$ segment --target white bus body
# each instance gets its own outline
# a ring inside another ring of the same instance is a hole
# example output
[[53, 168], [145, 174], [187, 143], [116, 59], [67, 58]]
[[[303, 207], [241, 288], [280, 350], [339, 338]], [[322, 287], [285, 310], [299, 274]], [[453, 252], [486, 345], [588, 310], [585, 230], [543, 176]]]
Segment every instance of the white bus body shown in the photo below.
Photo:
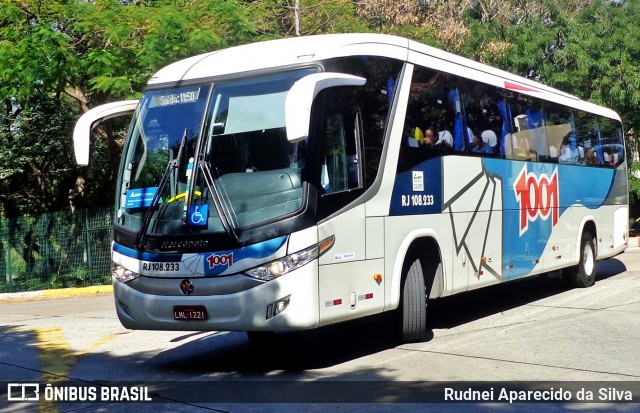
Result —
[[[277, 40], [231, 48], [186, 59], [163, 68], [153, 76], [136, 110], [124, 148], [117, 192], [113, 252], [115, 302], [122, 325], [134, 329], [268, 331], [307, 329], [388, 311], [398, 311], [405, 341], [419, 340], [424, 336], [427, 299], [442, 297], [522, 277], [562, 270], [579, 287], [594, 283], [596, 261], [624, 252], [628, 230], [628, 195], [623, 136], [617, 113], [538, 83], [403, 38], [371, 34], [341, 34]], [[133, 111], [136, 103], [129, 101], [90, 111], [79, 120], [74, 135], [78, 163], [87, 163], [90, 127], [101, 119]]]

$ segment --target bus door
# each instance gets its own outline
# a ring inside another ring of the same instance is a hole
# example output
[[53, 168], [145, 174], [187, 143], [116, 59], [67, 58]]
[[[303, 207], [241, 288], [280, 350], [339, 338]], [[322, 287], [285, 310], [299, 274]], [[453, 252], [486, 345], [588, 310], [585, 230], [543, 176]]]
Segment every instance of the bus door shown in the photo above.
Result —
[[[382, 276], [384, 266], [383, 249], [375, 247], [383, 244], [382, 219], [366, 221], [365, 217], [365, 204], [354, 202], [364, 192], [363, 171], [364, 162], [360, 116], [359, 109], [355, 105], [327, 108], [323, 123], [319, 129], [320, 144], [316, 143], [316, 147], [320, 147], [320, 182], [321, 189], [318, 202], [319, 225], [318, 230], [320, 239], [335, 237], [334, 246], [320, 258], [319, 277], [319, 300], [320, 324], [326, 324], [382, 311], [384, 304], [384, 288]], [[378, 243], [367, 243], [367, 233], [380, 238]], [[328, 101], [333, 93], [326, 97]]]

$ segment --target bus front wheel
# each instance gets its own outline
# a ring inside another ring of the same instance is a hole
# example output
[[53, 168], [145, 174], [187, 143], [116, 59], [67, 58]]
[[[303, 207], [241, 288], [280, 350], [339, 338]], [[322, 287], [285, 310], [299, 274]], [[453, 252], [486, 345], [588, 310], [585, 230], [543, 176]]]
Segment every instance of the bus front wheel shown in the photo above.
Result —
[[595, 238], [588, 232], [584, 232], [582, 235], [580, 247], [580, 257], [578, 265], [571, 270], [570, 279], [573, 286], [580, 288], [584, 288], [592, 286], [595, 282], [596, 270], [596, 257]]
[[424, 340], [426, 335], [426, 313], [427, 297], [424, 278], [423, 271], [420, 259], [416, 258], [408, 261], [403, 272], [403, 284], [401, 300], [399, 311], [401, 320], [401, 340], [404, 342], [416, 342]]

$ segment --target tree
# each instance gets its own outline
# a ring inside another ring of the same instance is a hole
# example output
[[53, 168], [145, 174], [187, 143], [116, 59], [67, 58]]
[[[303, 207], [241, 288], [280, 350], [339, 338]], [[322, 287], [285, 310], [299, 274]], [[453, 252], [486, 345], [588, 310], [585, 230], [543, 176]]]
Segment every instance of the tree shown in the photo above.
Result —
[[[195, 54], [249, 41], [254, 35], [254, 26], [247, 14], [248, 5], [237, 1], [212, 2], [205, 0], [178, 2], [169, 0], [139, 1], [96, 0], [92, 1], [63, 0], [54, 2], [44, 2], [40, 0], [3, 0], [0, 10], [0, 100], [3, 104], [1, 137], [17, 147], [27, 148], [36, 139], [51, 139], [53, 131], [45, 136], [36, 133], [26, 136], [28, 118], [33, 124], [33, 114], [46, 107], [42, 120], [46, 126], [48, 116], [52, 119], [65, 113], [76, 116], [94, 106], [110, 101], [139, 96], [150, 76], [167, 63]], [[30, 212], [35, 213], [62, 207], [62, 199], [34, 202], [13, 195], [17, 183], [34, 185], [26, 191], [32, 193], [47, 192], [52, 197], [53, 189], [45, 190], [41, 186], [65, 182], [67, 187], [59, 192], [63, 194], [84, 188], [66, 177], [71, 165], [53, 170], [39, 170], [36, 158], [45, 154], [30, 150], [17, 157], [3, 152], [2, 188], [0, 194], [4, 214]], [[122, 139], [110, 127], [102, 127], [99, 135], [108, 151], [110, 167], [103, 170], [108, 181], [117, 165]], [[71, 131], [56, 130], [54, 140], [68, 139]], [[75, 170], [78, 181], [86, 180], [86, 170]], [[76, 108], [70, 108], [68, 101], [76, 102]], [[51, 149], [38, 145], [37, 150]], [[104, 187], [97, 186], [95, 190], [102, 192]], [[93, 183], [106, 181], [98, 177]], [[51, 173], [50, 179], [39, 179]], [[27, 174], [34, 178], [25, 181]], [[73, 125], [70, 118], [66, 125]]]
[[251, 12], [257, 19], [256, 27], [260, 36], [254, 40], [266, 38], [268, 39], [294, 36], [312, 35], [326, 33], [336, 33], [368, 31], [366, 23], [356, 16], [357, 2], [352, 0], [265, 0], [251, 3]]
[[2, 185], [0, 192], [0, 200], [6, 215], [13, 216], [63, 208], [68, 205], [68, 193], [65, 189], [75, 187], [75, 172], [68, 136], [73, 119], [74, 107], [68, 99], [52, 99], [46, 96], [33, 96], [27, 109], [21, 110], [13, 106], [0, 115], [2, 122], [0, 129], [0, 143], [3, 153], [0, 159], [0, 178]]
[[[0, 0], [0, 100], [3, 104], [0, 114], [0, 139], [5, 149], [0, 155], [0, 204], [5, 215], [52, 210], [69, 204], [69, 193], [74, 194], [72, 206], [84, 199], [85, 204], [110, 203], [113, 182], [123, 140], [123, 122], [102, 126], [94, 143], [94, 155], [90, 170], [75, 169], [68, 151], [61, 155], [59, 143], [70, 137], [70, 128], [60, 128], [60, 122], [107, 101], [139, 97], [150, 76], [162, 66], [188, 56], [229, 46], [270, 38], [340, 32], [376, 31], [401, 35], [454, 52], [554, 86], [583, 98], [612, 108], [620, 113], [628, 130], [635, 131], [640, 127], [640, 113], [635, 109], [640, 99], [640, 82], [638, 67], [640, 60], [640, 37], [636, 23], [640, 17], [640, 2], [620, 0], [568, 0], [564, 2], [545, 0], [416, 0], [401, 2], [386, 0], [266, 0], [262, 1], [158, 0]], [[47, 151], [56, 160], [48, 163], [39, 158], [45, 153], [24, 150], [34, 139], [49, 140], [49, 145], [39, 145], [37, 151]], [[632, 134], [630, 146], [640, 148]], [[26, 196], [16, 194], [23, 185]], [[62, 185], [63, 191], [48, 187]]]
[[374, 29], [404, 36], [454, 52], [458, 50], [464, 43], [464, 39], [468, 34], [468, 28], [460, 16], [470, 8], [473, 0], [442, 0], [422, 1], [418, 0], [403, 2], [398, 2], [391, 0], [369, 0], [359, 3], [358, 10], [359, 15], [368, 21]]

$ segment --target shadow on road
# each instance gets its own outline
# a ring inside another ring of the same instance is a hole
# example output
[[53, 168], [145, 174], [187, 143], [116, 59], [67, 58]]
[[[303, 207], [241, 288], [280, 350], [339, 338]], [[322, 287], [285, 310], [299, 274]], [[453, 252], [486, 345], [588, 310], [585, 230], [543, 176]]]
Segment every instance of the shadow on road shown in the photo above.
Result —
[[[428, 311], [428, 328], [435, 329], [447, 329], [472, 322], [492, 315], [501, 313], [549, 297], [566, 292], [573, 288], [563, 279], [544, 276], [540, 277], [530, 277], [501, 284], [441, 299], [430, 301]], [[624, 263], [614, 258], [596, 263], [596, 283], [625, 272], [627, 269]]]
[[329, 367], [395, 347], [398, 343], [393, 334], [394, 327], [389, 316], [377, 316], [369, 318], [308, 331], [278, 333], [263, 342], [251, 342], [245, 333], [225, 333], [209, 334], [180, 346], [163, 352], [145, 362], [155, 364], [160, 368], [192, 373], [237, 372], [244, 374], [264, 373], [277, 371], [279, 376], [296, 375], [310, 369], [319, 369]]
[[618, 275], [628, 270], [626, 266], [623, 262], [616, 258], [613, 258], [598, 262], [596, 268], [597, 273], [596, 282]]
[[[395, 319], [389, 313], [364, 319], [308, 331], [279, 333], [264, 343], [251, 343], [245, 333], [194, 333], [202, 336], [178, 347], [165, 351], [146, 361], [160, 368], [191, 374], [195, 373], [208, 374], [218, 372], [237, 372], [241, 374], [267, 373], [277, 371], [280, 376], [296, 375], [306, 370], [326, 368], [396, 347], [400, 344], [395, 337]], [[569, 291], [570, 287], [560, 279], [531, 277], [450, 297], [430, 301], [428, 307], [428, 342], [433, 336], [432, 329], [448, 329]], [[598, 263], [598, 282], [626, 271], [625, 265], [616, 258]], [[191, 334], [181, 338], [189, 338], [195, 336]]]
[[[160, 350], [121, 352], [98, 351], [84, 354], [72, 348], [36, 346], [36, 334], [25, 326], [0, 326], [0, 375], [6, 380], [37, 381], [49, 376], [92, 383], [128, 380], [155, 381], [167, 384], [157, 396], [174, 406], [192, 409], [194, 401], [206, 401], [242, 403], [270, 400], [291, 402], [293, 395], [298, 395], [295, 402], [318, 406], [317, 411], [324, 411], [317, 398], [318, 394], [325, 396], [320, 402], [407, 401], [423, 400], [430, 384], [419, 382], [393, 382], [394, 373], [387, 364], [377, 365], [375, 357], [368, 359], [366, 364], [358, 359], [392, 349], [399, 344], [395, 337], [395, 320], [389, 314], [308, 331], [276, 334], [270, 342], [252, 344], [244, 333], [186, 332], [159, 345]], [[451, 328], [570, 291], [569, 287], [560, 280], [536, 277], [512, 282], [429, 302], [428, 313], [428, 331]], [[72, 352], [79, 361], [72, 371], [56, 374], [40, 361], [39, 353], [43, 348], [54, 355], [48, 358], [70, 359], [68, 352]], [[598, 263], [598, 283], [625, 272], [626, 265], [616, 258]], [[436, 383], [432, 390], [440, 397], [442, 393], [442, 385]], [[147, 409], [131, 411], [158, 411], [158, 404]], [[178, 346], [162, 351], [169, 342]], [[224, 398], [217, 399], [216, 391], [224, 392]], [[378, 387], [372, 386], [371, 381], [379, 383]], [[408, 405], [407, 412], [415, 406]], [[327, 368], [342, 365], [333, 370]], [[71, 405], [67, 411], [77, 408]], [[397, 411], [396, 405], [389, 411]], [[223, 387], [212, 386], [210, 382]]]

